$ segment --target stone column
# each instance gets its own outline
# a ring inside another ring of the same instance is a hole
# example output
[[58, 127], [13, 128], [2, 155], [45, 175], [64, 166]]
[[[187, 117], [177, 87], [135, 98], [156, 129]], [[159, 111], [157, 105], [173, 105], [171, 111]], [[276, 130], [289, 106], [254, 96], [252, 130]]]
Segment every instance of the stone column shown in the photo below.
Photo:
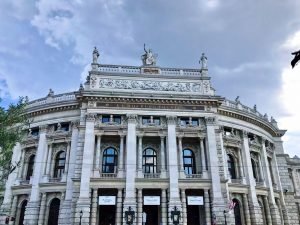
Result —
[[124, 136], [126, 136], [122, 133], [120, 133], [120, 145], [119, 160], [118, 177], [123, 177], [124, 175]]
[[95, 167], [93, 167], [97, 170], [99, 170], [100, 166], [101, 168], [100, 162], [101, 154], [100, 150], [101, 142], [101, 135], [97, 135], [96, 138], [97, 136], [96, 141], [96, 150]]
[[142, 225], [142, 223], [143, 221], [142, 222], [143, 217], [142, 219], [143, 209], [143, 202], [142, 189], [138, 189], [138, 194], [137, 205], [138, 203], [137, 210], [137, 225]]
[[[278, 183], [278, 189], [280, 192], [280, 202], [281, 210], [284, 222], [284, 225], [288, 225], [290, 224], [289, 217], [288, 217], [286, 208], [285, 199], [284, 197], [282, 185], [280, 179], [279, 170], [277, 161], [277, 157], [275, 153], [274, 153], [273, 157], [276, 171], [276, 175]], [[278, 146], [282, 148], [282, 143], [277, 143]]]
[[162, 189], [161, 192], [161, 217], [162, 225], [167, 225], [167, 202], [166, 193], [166, 189]]
[[95, 115], [93, 114], [87, 114], [86, 120], [85, 133], [84, 150], [83, 148], [82, 165], [81, 174], [80, 189], [79, 198], [77, 204], [77, 208], [75, 216], [77, 218], [79, 217], [79, 213], [82, 209], [83, 214], [82, 219], [82, 225], [88, 225], [89, 221], [90, 213], [90, 179], [93, 166], [94, 158], [95, 140], [94, 127], [95, 119]]
[[207, 168], [206, 161], [205, 150], [203, 142], [204, 142], [204, 138], [200, 137], [200, 150], [201, 160], [201, 164], [202, 168], [201, 169], [203, 178], [207, 178], [206, 179], [208, 178]]
[[182, 219], [183, 225], [187, 225], [187, 212], [186, 197], [185, 190], [183, 189], [181, 189], [181, 194], [182, 210]]
[[181, 135], [182, 136], [178, 136], [178, 156], [180, 157], [179, 160], [180, 166], [179, 164], [180, 178], [184, 178], [186, 177], [185, 175], [183, 161], [183, 155], [182, 140], [183, 136]]
[[262, 182], [262, 183], [265, 187], [265, 179], [264, 174], [262, 168], [261, 156], [259, 155], [258, 154], [258, 158], [259, 170], [259, 175], [260, 181], [258, 182]]
[[205, 218], [206, 224], [210, 225], [211, 224], [211, 220], [210, 205], [210, 201], [208, 189], [205, 189], [204, 192], [204, 198], [205, 214]]
[[272, 221], [271, 214], [270, 210], [267, 196], [264, 195], [263, 198], [263, 202], [266, 213], [266, 215], [267, 225], [272, 225]]
[[[261, 157], [262, 161], [262, 165], [264, 169], [265, 177], [265, 183], [267, 187], [269, 195], [269, 202], [266, 195], [264, 201], [265, 203], [265, 200], [267, 204], [272, 217], [272, 221], [269, 222], [273, 224], [273, 225], [277, 225], [281, 224], [280, 219], [280, 217], [277, 212], [278, 212], [275, 200], [274, 192], [273, 188], [273, 184], [270, 171], [269, 168], [269, 162], [267, 157], [267, 153], [265, 145], [265, 139], [262, 139], [262, 153]], [[269, 205], [270, 203], [270, 207]]]
[[179, 196], [178, 177], [179, 179], [178, 166], [178, 158], [176, 140], [176, 117], [174, 116], [167, 116], [168, 128], [167, 144], [168, 150], [168, 156], [169, 176], [170, 180], [169, 187], [169, 194], [168, 219], [168, 223], [171, 225], [173, 224], [171, 220], [171, 212], [175, 205], [181, 212], [181, 202]]
[[[136, 152], [137, 152], [136, 147], [136, 122], [137, 116], [135, 115], [129, 114], [131, 115], [127, 115], [128, 127], [126, 139], [126, 148], [127, 152], [126, 163], [126, 180], [125, 197], [123, 207], [123, 222], [125, 225], [125, 211], [127, 211], [129, 206], [130, 207], [136, 212], [136, 190], [135, 186], [136, 170], [136, 159], [137, 161]], [[135, 219], [134, 224], [135, 225], [136, 224], [136, 220]]]
[[46, 200], [46, 193], [42, 193], [40, 208], [39, 214], [38, 225], [42, 225], [45, 223], [44, 219], [45, 221], [45, 216]]
[[164, 136], [160, 136], [160, 141], [161, 139], [160, 146], [161, 162], [161, 170], [162, 178], [166, 178], [166, 169], [165, 160], [166, 162], [165, 155], [165, 146], [164, 141], [165, 137]]
[[92, 210], [91, 217], [91, 225], [96, 225], [97, 214], [98, 204], [98, 191], [97, 189], [93, 189], [93, 193], [92, 197], [93, 195], [92, 204], [92, 208], [91, 212]]
[[242, 181], [243, 184], [246, 184], [246, 181], [244, 172], [244, 168], [243, 161], [241, 155], [241, 149], [238, 149], [238, 157], [239, 169], [240, 177]]
[[22, 172], [26, 169], [24, 167], [25, 153], [25, 149], [22, 149], [21, 152], [21, 157], [20, 161], [21, 163], [19, 169], [18, 167], [18, 172], [17, 176], [19, 180], [23, 180]]
[[122, 193], [122, 189], [118, 189], [117, 200], [116, 218], [116, 225], [121, 225], [122, 219], [122, 196], [123, 198]]
[[62, 177], [62, 181], [65, 182], [67, 178], [69, 164], [70, 156], [70, 141], [68, 141], [67, 144], [66, 156], [65, 169]]
[[[16, 218], [17, 205], [18, 197], [19, 196], [15, 195], [14, 194], [11, 208], [10, 217]], [[12, 225], [15, 223], [12, 221], [10, 221], [9, 224]]]
[[29, 225], [36, 225], [38, 222], [39, 211], [40, 205], [40, 189], [39, 184], [41, 180], [41, 178], [43, 174], [43, 165], [44, 156], [47, 151], [47, 142], [46, 138], [47, 126], [42, 126], [39, 130], [39, 140], [37, 152], [35, 158], [35, 164], [33, 173], [32, 186], [31, 190], [30, 199], [28, 203], [26, 208], [24, 220], [24, 224]]
[[211, 178], [212, 180], [212, 187], [211, 191], [212, 197], [212, 207], [214, 211], [214, 215], [216, 216], [216, 220], [217, 224], [218, 224], [224, 221], [224, 217], [223, 212], [225, 208], [225, 204], [222, 193], [219, 169], [219, 164], [217, 150], [216, 137], [215, 130], [216, 122], [216, 118], [214, 117], [206, 117], [207, 135], [208, 151]]
[[[68, 172], [66, 182], [66, 187], [65, 198], [62, 202], [61, 206], [60, 207], [59, 224], [63, 224], [68, 225], [66, 224], [71, 224], [72, 222], [70, 215], [72, 215], [72, 206], [73, 186], [73, 182], [72, 178], [74, 178], [76, 161], [77, 146], [78, 138], [78, 129], [79, 121], [73, 121], [71, 124], [72, 129], [72, 133], [70, 145], [69, 163], [66, 165], [68, 168]], [[52, 151], [48, 153], [52, 154]]]
[[143, 136], [144, 135], [140, 134], [138, 136], [138, 178], [143, 178], [142, 163], [143, 155], [142, 140]]
[[49, 143], [48, 156], [47, 154], [48, 158], [47, 156], [46, 171], [46, 175], [49, 180], [50, 176], [51, 169], [52, 157], [52, 143]]
[[256, 182], [253, 175], [251, 159], [249, 146], [248, 133], [244, 131], [243, 134], [243, 149], [242, 151], [245, 168], [247, 168], [247, 170], [245, 170], [246, 174], [247, 181], [249, 182], [249, 205], [251, 221], [254, 224], [261, 225], [262, 217], [260, 207], [258, 203], [255, 185], [256, 187]]

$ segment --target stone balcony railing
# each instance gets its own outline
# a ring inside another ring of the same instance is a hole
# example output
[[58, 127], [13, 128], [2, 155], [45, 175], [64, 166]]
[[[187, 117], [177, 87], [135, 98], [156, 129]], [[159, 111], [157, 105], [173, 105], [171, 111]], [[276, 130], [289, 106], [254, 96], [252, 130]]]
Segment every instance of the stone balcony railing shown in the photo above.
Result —
[[61, 182], [62, 178], [60, 177], [58, 178], [49, 178], [49, 182], [52, 183], [56, 183]]
[[[119, 73], [136, 74], [140, 74], [143, 72], [142, 71], [141, 67], [135, 66], [114, 65], [110, 65], [103, 64], [99, 65], [99, 70], [100, 72], [113, 73]], [[160, 68], [158, 67], [160, 71], [161, 75], [183, 76], [199, 76], [199, 78], [201, 74], [199, 69], [195, 69], [175, 68]]]
[[185, 174], [185, 177], [188, 179], [199, 179], [203, 178], [203, 175], [201, 174]]
[[160, 173], [144, 173], [144, 178], [148, 179], [146, 178], [150, 179], [155, 178], [160, 178], [161, 173], [160, 175]]
[[30, 108], [47, 104], [52, 103], [57, 103], [66, 101], [75, 100], [76, 98], [74, 93], [72, 91], [71, 93], [67, 93], [61, 94], [50, 96], [44, 98], [38, 99], [28, 103], [27, 108]]
[[117, 177], [117, 173], [100, 173], [100, 178], [103, 178], [105, 179], [108, 178], [106, 179], [115, 178]]

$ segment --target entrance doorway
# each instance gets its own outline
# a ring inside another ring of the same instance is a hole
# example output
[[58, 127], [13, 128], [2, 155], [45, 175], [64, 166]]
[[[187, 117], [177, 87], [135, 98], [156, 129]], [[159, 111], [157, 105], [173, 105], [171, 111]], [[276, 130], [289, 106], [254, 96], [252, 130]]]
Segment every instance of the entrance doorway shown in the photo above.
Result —
[[108, 206], [100, 206], [99, 209], [99, 225], [115, 225], [115, 219], [116, 211], [116, 207], [111, 205], [106, 205]]
[[187, 189], [186, 192], [187, 200], [186, 198], [187, 208], [187, 225], [202, 225], [206, 224], [205, 219], [205, 211], [203, 198], [204, 194], [203, 190], [201, 190]]
[[98, 212], [98, 225], [115, 225], [116, 221], [116, 203], [117, 189], [99, 189], [98, 192], [98, 205], [99, 203]]
[[143, 221], [143, 225], [160, 225], [161, 223], [161, 206], [160, 208], [161, 203], [161, 199], [160, 194], [161, 196], [161, 190], [159, 189], [144, 189], [143, 192], [143, 217], [144, 215]]
[[143, 208], [143, 212], [147, 213], [146, 214], [146, 219], [143, 221], [146, 221], [146, 223], [142, 225], [160, 225], [159, 218], [160, 220], [159, 211], [159, 206], [144, 205]]

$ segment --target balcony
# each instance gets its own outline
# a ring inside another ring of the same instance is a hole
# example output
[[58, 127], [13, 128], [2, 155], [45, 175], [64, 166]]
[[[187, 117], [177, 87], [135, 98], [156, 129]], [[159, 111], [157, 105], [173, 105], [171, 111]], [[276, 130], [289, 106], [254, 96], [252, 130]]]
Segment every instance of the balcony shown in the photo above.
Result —
[[189, 179], [202, 179], [203, 177], [203, 175], [201, 174], [185, 174], [186, 178]]
[[144, 178], [149, 179], [155, 179], [160, 178], [160, 175], [162, 174], [158, 173], [144, 173]]
[[117, 173], [100, 173], [100, 178], [106, 179], [115, 178], [117, 177]]

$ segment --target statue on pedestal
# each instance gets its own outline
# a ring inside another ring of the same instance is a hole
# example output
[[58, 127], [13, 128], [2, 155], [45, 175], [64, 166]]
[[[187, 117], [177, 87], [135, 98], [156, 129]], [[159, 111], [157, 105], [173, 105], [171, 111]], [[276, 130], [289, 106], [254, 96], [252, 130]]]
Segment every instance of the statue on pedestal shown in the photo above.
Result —
[[145, 45], [144, 43], [144, 48], [145, 54], [142, 55], [141, 58], [143, 62], [144, 67], [145, 65], [150, 66], [155, 66], [156, 64], [156, 60], [157, 56], [155, 53], [154, 55], [151, 49], [150, 49], [147, 51], [145, 47]]
[[93, 56], [93, 63], [98, 63], [98, 62], [99, 53], [96, 47], [94, 47]]
[[207, 69], [207, 56], [206, 58], [205, 53], [202, 53], [202, 55], [200, 59], [199, 63], [201, 63], [201, 69]]

